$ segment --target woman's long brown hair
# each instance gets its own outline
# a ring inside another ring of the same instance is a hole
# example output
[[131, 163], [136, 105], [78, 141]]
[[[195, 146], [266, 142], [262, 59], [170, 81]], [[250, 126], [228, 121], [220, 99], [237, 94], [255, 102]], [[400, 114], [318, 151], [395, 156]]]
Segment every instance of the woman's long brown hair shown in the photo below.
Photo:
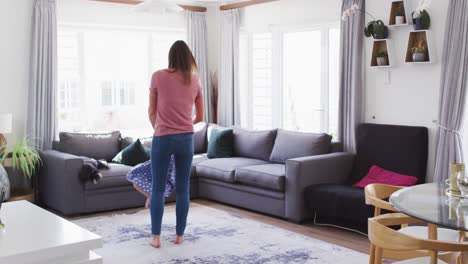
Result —
[[168, 68], [173, 70], [173, 72], [179, 71], [184, 74], [184, 79], [185, 83], [190, 83], [192, 78], [192, 74], [198, 74], [198, 67], [196, 63], [195, 59], [190, 49], [186, 43], [181, 40], [179, 40], [174, 43], [170, 49], [169, 54], [169, 64]]

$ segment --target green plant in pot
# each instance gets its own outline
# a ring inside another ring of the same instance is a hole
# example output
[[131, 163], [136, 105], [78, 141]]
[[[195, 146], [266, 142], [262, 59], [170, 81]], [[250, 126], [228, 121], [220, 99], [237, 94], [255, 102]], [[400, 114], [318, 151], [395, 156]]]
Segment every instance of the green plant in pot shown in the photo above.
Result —
[[30, 141], [28, 138], [23, 138], [14, 145], [9, 148], [5, 145], [0, 148], [0, 153], [4, 153], [0, 157], [0, 164], [4, 164], [7, 159], [11, 161], [11, 166], [13, 170], [22, 173], [29, 180], [31, 180], [32, 176], [36, 173], [37, 169], [42, 163], [40, 156], [34, 145]]
[[413, 62], [423, 62], [426, 60], [426, 56], [425, 51], [426, 53], [426, 48], [424, 47], [412, 47], [411, 50]]
[[364, 33], [366, 37], [370, 37], [373, 36], [375, 40], [376, 39], [384, 39], [388, 37], [389, 33], [388, 28], [384, 23], [382, 20], [373, 20], [368, 23], [364, 29]]
[[395, 16], [395, 24], [397, 25], [404, 24], [405, 22], [405, 14], [404, 5], [402, 4], [401, 3], [396, 11]]
[[379, 51], [378, 53], [377, 51], [376, 57], [377, 65], [380, 66], [387, 66], [389, 65], [388, 60], [388, 52], [386, 51]]
[[431, 1], [429, 0], [420, 0], [417, 7], [412, 14], [413, 24], [415, 30], [426, 30], [430, 28], [431, 23], [431, 19], [429, 13], [428, 14], [427, 10], [429, 7]]

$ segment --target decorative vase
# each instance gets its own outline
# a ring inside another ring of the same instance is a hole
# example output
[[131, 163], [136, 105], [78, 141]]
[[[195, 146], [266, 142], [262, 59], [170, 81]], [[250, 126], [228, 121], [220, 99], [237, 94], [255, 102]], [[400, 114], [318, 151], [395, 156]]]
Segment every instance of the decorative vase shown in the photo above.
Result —
[[384, 27], [384, 32], [380, 34], [378, 33], [374, 33], [373, 35], [374, 39], [384, 39], [388, 38], [389, 34], [389, 31], [387, 26]]
[[412, 58], [413, 58], [413, 62], [424, 62], [425, 60], [425, 53], [418, 52], [414, 52], [416, 53], [413, 53]]
[[458, 187], [458, 179], [460, 172], [464, 172], [465, 170], [464, 163], [450, 163], [450, 189], [452, 193], [460, 193], [460, 191]]
[[3, 189], [4, 193], [4, 201], [8, 200], [10, 197], [10, 184], [8, 176], [6, 171], [2, 165], [0, 163], [0, 190]]
[[404, 16], [395, 16], [395, 24], [404, 24]]
[[466, 175], [464, 171], [461, 171], [457, 173], [457, 186], [462, 196], [468, 198], [468, 175]]
[[414, 18], [413, 21], [413, 26], [415, 30], [421, 30], [422, 28], [421, 18], [417, 17], [419, 18]]
[[388, 62], [387, 57], [378, 57], [376, 58], [377, 62], [377, 65], [380, 66], [387, 66], [388, 64]]

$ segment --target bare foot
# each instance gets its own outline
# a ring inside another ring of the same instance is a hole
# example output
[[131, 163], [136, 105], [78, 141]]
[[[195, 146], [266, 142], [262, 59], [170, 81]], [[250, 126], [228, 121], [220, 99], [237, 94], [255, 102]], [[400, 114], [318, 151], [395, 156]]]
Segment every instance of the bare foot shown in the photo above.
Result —
[[179, 236], [177, 235], [175, 240], [175, 244], [182, 244], [184, 241], [184, 237], [183, 236]]
[[150, 197], [147, 197], [145, 205], [145, 209], [148, 209], [150, 207], [150, 203], [151, 199]]
[[160, 236], [158, 235], [152, 235], [152, 239], [150, 243], [150, 245], [156, 248], [160, 248], [161, 244], [160, 240]]

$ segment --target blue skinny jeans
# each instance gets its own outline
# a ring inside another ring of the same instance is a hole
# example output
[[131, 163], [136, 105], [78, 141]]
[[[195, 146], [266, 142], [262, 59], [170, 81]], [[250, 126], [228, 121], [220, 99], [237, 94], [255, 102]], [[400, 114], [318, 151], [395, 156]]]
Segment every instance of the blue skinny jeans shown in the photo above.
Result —
[[164, 194], [167, 180], [168, 168], [170, 163], [171, 155], [174, 155], [175, 159], [176, 175], [175, 174], [176, 190], [176, 234], [182, 236], [185, 230], [189, 208], [190, 200], [190, 174], [194, 151], [193, 142], [193, 133], [184, 133], [162, 136], [153, 136], [151, 155], [152, 171], [152, 190], [150, 207], [152, 230], [152, 235], [160, 235], [163, 215], [164, 211]]

